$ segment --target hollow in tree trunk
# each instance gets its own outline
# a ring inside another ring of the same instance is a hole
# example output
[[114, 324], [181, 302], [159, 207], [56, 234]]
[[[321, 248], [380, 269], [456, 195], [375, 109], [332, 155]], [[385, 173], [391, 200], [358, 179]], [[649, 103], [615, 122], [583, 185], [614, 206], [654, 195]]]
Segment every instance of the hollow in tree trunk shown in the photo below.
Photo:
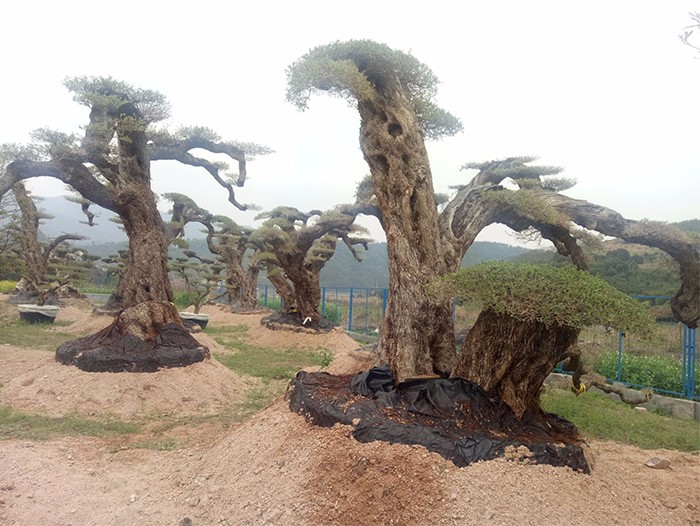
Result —
[[460, 258], [447, 256], [439, 237], [438, 216], [428, 157], [421, 128], [410, 104], [401, 90], [387, 79], [387, 83], [377, 95], [377, 101], [360, 103], [361, 126], [360, 141], [363, 153], [370, 167], [374, 190], [382, 216], [382, 223], [387, 239], [390, 290], [386, 314], [381, 326], [379, 347], [382, 359], [391, 366], [396, 381], [400, 382], [409, 377], [437, 373], [445, 376], [451, 371], [455, 355], [453, 322], [450, 301], [432, 300], [426, 291], [426, 286], [432, 278], [458, 269]]
[[540, 414], [539, 396], [544, 380], [578, 338], [579, 331], [573, 327], [553, 325], [549, 327], [539, 322], [524, 322], [505, 314], [499, 314], [489, 309], [481, 312], [476, 322], [467, 336], [452, 375], [477, 383], [485, 390], [510, 406], [519, 418], [527, 411], [535, 415]]

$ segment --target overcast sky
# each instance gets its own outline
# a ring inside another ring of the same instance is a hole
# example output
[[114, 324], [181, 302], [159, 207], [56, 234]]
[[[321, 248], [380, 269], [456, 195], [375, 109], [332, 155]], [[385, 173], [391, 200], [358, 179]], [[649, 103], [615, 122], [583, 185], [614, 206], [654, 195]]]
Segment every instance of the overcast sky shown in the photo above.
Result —
[[[30, 131], [41, 126], [73, 132], [87, 122], [87, 109], [74, 103], [61, 81], [67, 76], [104, 75], [164, 93], [172, 104], [171, 126], [204, 124], [225, 138], [266, 144], [277, 152], [249, 163], [249, 182], [236, 193], [239, 200], [269, 209], [282, 204], [308, 210], [352, 201], [355, 185], [368, 171], [358, 145], [359, 118], [355, 109], [336, 99], [317, 96], [303, 114], [285, 101], [286, 67], [314, 46], [340, 40], [369, 38], [409, 52], [432, 68], [441, 81], [437, 103], [463, 120], [465, 132], [428, 145], [436, 191], [467, 181], [471, 174], [460, 170], [461, 164], [519, 155], [539, 155], [541, 163], [559, 165], [579, 183], [566, 194], [614, 208], [629, 218], [674, 221], [700, 217], [700, 56], [677, 38], [690, 21], [688, 11], [700, 11], [699, 1], [488, 1], [355, 1], [179, 2], [121, 0], [114, 2], [25, 0], [2, 3], [0, 41], [4, 70], [0, 93], [0, 142], [26, 142]], [[253, 224], [254, 212], [241, 213], [227, 203], [225, 193], [202, 171], [160, 161], [152, 167], [154, 191], [186, 193], [211, 212], [227, 214], [242, 224]], [[36, 195], [51, 196], [64, 193], [61, 183], [40, 178], [30, 186]], [[502, 229], [491, 229], [479, 239], [514, 242]], [[379, 226], [372, 220], [364, 220], [376, 239], [383, 239]]]

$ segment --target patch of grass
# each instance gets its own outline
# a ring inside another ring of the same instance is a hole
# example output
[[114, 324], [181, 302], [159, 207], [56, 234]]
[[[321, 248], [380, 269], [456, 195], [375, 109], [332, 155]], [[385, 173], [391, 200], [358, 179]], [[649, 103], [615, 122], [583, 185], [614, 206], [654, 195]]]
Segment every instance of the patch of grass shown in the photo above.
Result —
[[137, 449], [149, 449], [159, 451], [172, 451], [177, 448], [177, 443], [175, 439], [170, 437], [166, 437], [164, 438], [160, 438], [141, 441], [133, 443], [131, 447]]
[[320, 366], [328, 365], [332, 359], [332, 354], [328, 351], [271, 348], [254, 346], [245, 342], [242, 338], [248, 330], [246, 326], [230, 326], [213, 328], [206, 331], [220, 344], [230, 349], [235, 349], [237, 353], [230, 355], [216, 355], [216, 359], [224, 365], [238, 373], [261, 378], [265, 380], [289, 380], [302, 368], [315, 365]]
[[334, 357], [333, 352], [326, 350], [317, 351], [318, 358], [321, 366], [324, 367], [328, 367], [332, 361]]
[[216, 358], [225, 366], [239, 373], [257, 377], [267, 380], [290, 380], [299, 370], [309, 366], [322, 365], [325, 359], [316, 351], [302, 350], [283, 350], [261, 347], [250, 346], [246, 344], [241, 344], [236, 353], [231, 355], [217, 355]]
[[[683, 362], [670, 356], [638, 356], [622, 353], [621, 380], [629, 383], [677, 392], [681, 392], [683, 387]], [[617, 378], [618, 353], [613, 351], [602, 353], [595, 366], [595, 370], [607, 378]], [[700, 394], [700, 367], [695, 372], [695, 381]]]
[[0, 293], [5, 294], [9, 294], [13, 292], [15, 288], [17, 283], [16, 281], [0, 280]]
[[578, 397], [568, 391], [553, 390], [542, 393], [541, 400], [542, 406], [545, 410], [562, 416], [575, 424], [584, 437], [621, 442], [645, 449], [663, 448], [693, 452], [700, 452], [700, 427], [697, 422], [660, 415], [652, 412], [636, 411], [632, 406], [614, 401], [596, 393], [588, 393]]
[[37, 349], [49, 351], [55, 351], [58, 346], [68, 340], [76, 338], [76, 336], [49, 330], [53, 326], [64, 326], [68, 323], [40, 324], [30, 324], [18, 319], [5, 324], [0, 327], [0, 342], [22, 348]]
[[55, 436], [114, 436], [137, 433], [140, 429], [138, 425], [117, 420], [103, 420], [82, 418], [74, 415], [69, 415], [62, 417], [50, 417], [42, 415], [26, 413], [14, 410], [8, 406], [0, 405], [0, 439], [16, 439], [45, 440]]
[[179, 310], [183, 310], [192, 305], [195, 295], [187, 291], [174, 291], [174, 303], [178, 308]]

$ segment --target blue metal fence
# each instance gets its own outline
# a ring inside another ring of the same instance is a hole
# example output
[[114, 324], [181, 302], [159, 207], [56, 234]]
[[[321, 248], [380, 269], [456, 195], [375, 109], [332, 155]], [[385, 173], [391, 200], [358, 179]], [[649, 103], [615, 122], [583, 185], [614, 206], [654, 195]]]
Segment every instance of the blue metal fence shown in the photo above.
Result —
[[[321, 312], [324, 317], [352, 332], [368, 334], [376, 334], [386, 311], [388, 296], [388, 289], [381, 288], [335, 288], [323, 287], [321, 299]], [[614, 340], [607, 338], [597, 343], [604, 350], [612, 351], [617, 350], [617, 375], [613, 378], [608, 378], [608, 381], [616, 381], [636, 388], [651, 388], [658, 392], [694, 400], [700, 400], [700, 390], [696, 377], [696, 361], [697, 357], [696, 330], [683, 325], [680, 335], [682, 350], [682, 387], [680, 391], [668, 390], [651, 385], [642, 385], [625, 381], [625, 373], [623, 365], [623, 357], [631, 351], [636, 354], [643, 354], [643, 350], [634, 348], [636, 344], [627, 341], [622, 332], [618, 330]], [[259, 304], [276, 310], [283, 307], [280, 297], [272, 285], [260, 285], [258, 289]], [[465, 330], [471, 327], [479, 311], [459, 307], [455, 302], [454, 316], [456, 327], [460, 330]], [[637, 299], [653, 301], [667, 301], [669, 296], [631, 296]], [[669, 347], [678, 345], [678, 339], [669, 343]]]

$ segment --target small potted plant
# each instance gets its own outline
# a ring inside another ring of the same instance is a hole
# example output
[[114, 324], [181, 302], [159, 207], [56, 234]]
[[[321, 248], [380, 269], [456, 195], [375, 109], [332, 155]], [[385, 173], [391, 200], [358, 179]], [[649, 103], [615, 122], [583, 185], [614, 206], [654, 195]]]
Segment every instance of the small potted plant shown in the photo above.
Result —
[[[180, 312], [180, 317], [185, 321], [190, 321], [195, 323], [203, 329], [208, 325], [209, 315], [200, 313], [201, 307], [209, 299], [212, 292], [217, 288], [220, 278], [219, 274], [223, 270], [222, 266], [214, 264], [211, 260], [201, 258], [192, 251], [188, 250], [184, 251], [186, 258], [178, 258], [170, 266], [171, 271], [176, 272], [185, 283], [194, 312]], [[188, 260], [197, 259], [199, 263]]]
[[18, 308], [20, 319], [30, 324], [45, 323], [53, 323], [59, 311], [60, 307], [56, 305], [47, 305], [46, 302], [49, 298], [55, 297], [56, 291], [66, 283], [60, 281], [34, 287], [37, 293], [35, 304], [18, 304]]

